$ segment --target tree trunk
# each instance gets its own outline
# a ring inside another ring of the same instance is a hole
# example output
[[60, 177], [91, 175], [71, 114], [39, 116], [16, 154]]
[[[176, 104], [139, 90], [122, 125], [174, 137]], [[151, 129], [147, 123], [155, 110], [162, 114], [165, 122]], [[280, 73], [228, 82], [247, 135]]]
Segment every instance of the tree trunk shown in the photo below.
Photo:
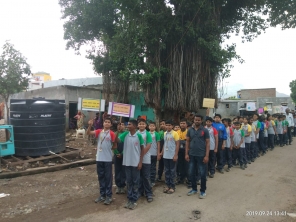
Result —
[[159, 109], [154, 109], [155, 117], [156, 128], [159, 129], [160, 129], [160, 125], [159, 127], [160, 124], [161, 118], [161, 110]]

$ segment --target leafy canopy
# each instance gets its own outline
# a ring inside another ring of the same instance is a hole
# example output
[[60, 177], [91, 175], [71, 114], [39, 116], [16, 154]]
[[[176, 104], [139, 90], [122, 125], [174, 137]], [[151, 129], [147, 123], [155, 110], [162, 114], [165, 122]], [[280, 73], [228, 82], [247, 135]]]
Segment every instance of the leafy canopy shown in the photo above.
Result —
[[289, 85], [291, 92], [290, 96], [295, 104], [296, 102], [296, 80], [292, 80], [294, 81], [291, 81]]

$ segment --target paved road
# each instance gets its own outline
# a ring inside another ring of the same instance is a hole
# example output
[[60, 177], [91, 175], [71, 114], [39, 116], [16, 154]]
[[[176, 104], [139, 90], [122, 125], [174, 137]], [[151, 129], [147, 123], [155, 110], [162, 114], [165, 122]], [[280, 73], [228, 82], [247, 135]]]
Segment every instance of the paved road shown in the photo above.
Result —
[[[186, 194], [188, 190], [185, 186], [181, 185], [177, 186], [176, 193], [170, 195], [162, 193], [162, 182], [155, 187], [155, 201], [148, 204], [144, 198], [138, 201], [138, 207], [134, 210], [128, 210], [123, 207], [127, 197], [120, 195], [114, 195], [115, 200], [113, 204], [109, 206], [94, 203], [93, 200], [97, 194], [79, 198], [68, 199], [65, 203], [59, 203], [57, 208], [46, 209], [13, 219], [13, 221], [40, 221], [41, 217], [43, 222], [50, 221], [76, 222], [85, 221], [91, 222], [106, 221], [118, 221], [123, 222], [127, 221], [144, 222], [160, 221], [177, 222], [198, 221], [205, 222], [222, 221], [220, 222], [229, 221], [239, 222], [248, 221], [296, 221], [296, 219], [286, 216], [277, 216], [278, 212], [296, 213], [296, 175], [295, 171], [296, 167], [296, 146], [292, 145], [270, 151], [264, 156], [259, 158], [245, 170], [235, 168], [230, 172], [225, 172], [225, 174], [216, 174], [214, 179], [208, 179], [207, 188], [207, 198], [202, 200], [198, 199], [198, 195], [188, 197]], [[247, 216], [247, 214], [255, 211], [267, 214], [274, 214], [269, 216]], [[197, 220], [194, 219], [192, 211], [197, 210], [201, 211], [201, 218]]]

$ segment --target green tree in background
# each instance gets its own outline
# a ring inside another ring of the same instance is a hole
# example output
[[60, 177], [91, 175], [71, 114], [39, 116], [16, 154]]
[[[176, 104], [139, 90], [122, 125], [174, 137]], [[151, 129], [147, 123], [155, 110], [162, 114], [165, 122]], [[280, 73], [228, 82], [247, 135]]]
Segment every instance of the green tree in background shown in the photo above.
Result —
[[[178, 117], [182, 111], [196, 111], [202, 106], [203, 98], [217, 98], [217, 84], [229, 76], [230, 66], [230, 61], [237, 58], [240, 62], [244, 61], [236, 54], [235, 44], [226, 45], [225, 40], [229, 39], [232, 33], [243, 33], [243, 41], [250, 41], [266, 30], [270, 25], [275, 26], [279, 23], [284, 28], [294, 27], [295, 5], [293, 1], [259, 0], [247, 0], [241, 1], [231, 0], [114, 0], [59, 0], [65, 22], [64, 27], [65, 32], [64, 37], [67, 42], [67, 47], [79, 50], [81, 45], [92, 45], [92, 49], [88, 51], [88, 56], [93, 62], [96, 72], [103, 75], [104, 81], [104, 90], [108, 98], [111, 93], [116, 93], [118, 102], [128, 102], [128, 91], [143, 89], [146, 104], [155, 109], [155, 114], [159, 119], [163, 112], [168, 115]], [[284, 9], [285, 15], [277, 17]]]
[[2, 48], [2, 53], [0, 56], [0, 94], [5, 101], [6, 110], [7, 116], [7, 121], [9, 118], [9, 112], [8, 101], [11, 94], [17, 93], [26, 89], [28, 85], [28, 77], [31, 73], [30, 66], [27, 64], [26, 59], [20, 52], [16, 50], [12, 44], [6, 41]]
[[291, 81], [289, 85], [291, 92], [290, 96], [295, 104], [296, 104], [296, 80], [292, 80], [294, 81]]

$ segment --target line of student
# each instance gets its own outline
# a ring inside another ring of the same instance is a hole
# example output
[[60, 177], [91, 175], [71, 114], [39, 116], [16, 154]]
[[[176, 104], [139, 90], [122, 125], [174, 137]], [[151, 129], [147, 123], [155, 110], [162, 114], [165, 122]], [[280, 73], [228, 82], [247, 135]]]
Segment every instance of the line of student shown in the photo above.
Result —
[[[275, 144], [284, 145], [292, 142], [292, 138], [288, 136], [289, 121], [282, 120], [286, 117], [282, 115], [268, 115], [266, 120], [264, 116], [242, 117], [233, 119], [233, 125], [231, 119], [222, 119], [221, 115], [217, 114], [213, 118], [207, 116], [203, 127], [203, 116], [196, 115], [193, 123], [188, 124], [186, 120], [182, 119], [179, 125], [175, 125], [170, 121], [160, 121], [160, 130], [156, 133], [156, 123], [150, 123], [147, 130], [147, 123], [143, 120], [129, 120], [126, 132], [124, 123], [118, 123], [116, 134], [110, 130], [113, 121], [107, 117], [104, 121], [102, 130], [90, 131], [93, 121], [89, 120], [88, 134], [93, 134], [98, 138], [97, 153], [96, 159], [97, 163], [97, 171], [100, 188], [100, 195], [94, 202], [103, 202], [108, 206], [112, 201], [112, 159], [114, 154], [116, 193], [124, 195], [126, 186], [128, 200], [124, 208], [135, 209], [137, 205], [137, 200], [144, 195], [149, 203], [153, 201], [153, 187], [156, 181], [161, 181], [163, 170], [165, 174], [165, 184], [164, 193], [173, 194], [177, 185], [186, 183], [191, 190], [187, 193], [188, 197], [197, 193], [197, 185], [201, 184], [199, 197], [202, 199], [206, 197], [206, 186], [207, 176], [213, 179], [216, 170], [224, 175], [224, 168], [228, 172], [237, 164], [243, 170], [261, 155], [265, 155], [268, 148], [273, 150]], [[158, 172], [156, 170], [158, 161]]]

